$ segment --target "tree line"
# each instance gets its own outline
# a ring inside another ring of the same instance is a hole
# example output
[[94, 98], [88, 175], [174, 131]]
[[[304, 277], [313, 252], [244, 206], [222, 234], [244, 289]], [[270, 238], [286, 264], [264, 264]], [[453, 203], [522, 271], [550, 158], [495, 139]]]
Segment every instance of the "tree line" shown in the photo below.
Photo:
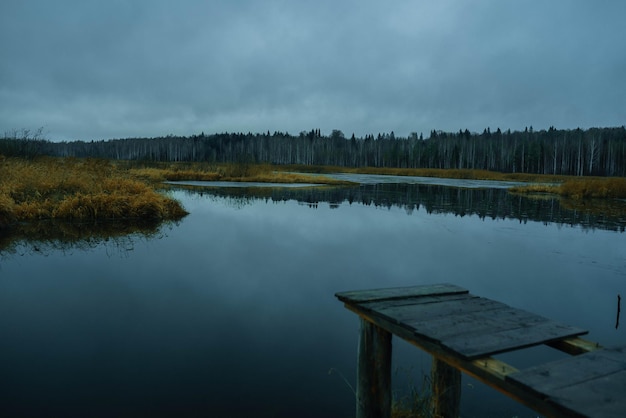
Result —
[[0, 154], [28, 156], [47, 155], [166, 162], [180, 161], [222, 163], [255, 163], [321, 165], [356, 167], [438, 168], [445, 169], [481, 169], [494, 171], [566, 175], [626, 176], [626, 127], [563, 130], [553, 128], [536, 131], [531, 127], [521, 131], [491, 131], [488, 127], [481, 133], [460, 130], [456, 132], [431, 131], [427, 139], [422, 134], [412, 133], [407, 137], [396, 136], [393, 132], [382, 134], [348, 138], [339, 130], [333, 130], [330, 135], [323, 135], [318, 128], [292, 135], [285, 132], [200, 134], [189, 136], [169, 136], [150, 138], [132, 138], [91, 141], [52, 142], [41, 139], [39, 130], [34, 136], [28, 131], [11, 132], [0, 138]]

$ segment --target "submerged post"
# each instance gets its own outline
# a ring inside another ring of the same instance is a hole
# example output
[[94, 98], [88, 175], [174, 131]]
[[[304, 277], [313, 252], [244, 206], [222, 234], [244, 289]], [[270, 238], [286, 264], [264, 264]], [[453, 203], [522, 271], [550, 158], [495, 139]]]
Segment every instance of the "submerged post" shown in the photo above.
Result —
[[391, 413], [391, 333], [362, 318], [358, 352], [357, 387], [357, 418], [389, 418]]
[[459, 417], [460, 409], [461, 381], [461, 374], [459, 370], [436, 358], [433, 358], [431, 374], [432, 397], [431, 402], [433, 416], [444, 418], [455, 418]]

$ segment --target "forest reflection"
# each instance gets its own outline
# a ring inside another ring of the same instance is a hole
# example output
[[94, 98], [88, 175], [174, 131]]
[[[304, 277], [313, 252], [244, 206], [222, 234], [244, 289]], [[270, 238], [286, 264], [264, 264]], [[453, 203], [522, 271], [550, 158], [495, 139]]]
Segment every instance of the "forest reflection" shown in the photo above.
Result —
[[600, 229], [621, 232], [626, 230], [626, 202], [605, 200], [591, 201], [575, 201], [548, 195], [527, 196], [509, 193], [506, 189], [486, 188], [464, 188], [425, 184], [392, 183], [390, 184], [363, 184], [353, 187], [267, 188], [259, 187], [241, 188], [215, 187], [181, 187], [191, 194], [205, 194], [229, 199], [232, 206], [245, 206], [259, 200], [278, 202], [293, 200], [314, 208], [321, 204], [327, 203], [330, 208], [338, 208], [344, 204], [359, 204], [384, 208], [400, 207], [409, 215], [418, 210], [423, 210], [430, 214], [453, 214], [457, 216], [475, 215], [483, 219], [515, 219], [523, 223], [530, 221], [574, 227], [578, 226], [586, 230]]
[[[363, 184], [353, 187], [336, 187], [324, 186], [297, 188], [271, 187], [206, 187], [178, 186], [173, 188], [194, 196], [213, 196], [225, 198], [232, 207], [241, 207], [257, 203], [261, 200], [267, 202], [296, 201], [311, 208], [316, 208], [321, 204], [328, 204], [332, 210], [346, 204], [357, 204], [382, 208], [402, 208], [408, 216], [421, 209], [429, 214], [452, 214], [460, 217], [474, 215], [482, 219], [515, 219], [522, 223], [530, 221], [574, 227], [590, 230], [598, 229], [619, 232], [626, 231], [626, 202], [614, 200], [581, 201], [569, 200], [547, 195], [531, 197], [509, 193], [506, 189], [488, 188], [463, 188], [429, 184], [386, 183], [382, 184]], [[126, 221], [86, 222], [78, 223], [55, 221], [43, 221], [20, 224], [1, 231], [0, 238], [0, 255], [15, 253], [22, 254], [55, 250], [88, 249], [104, 244], [118, 252], [130, 251], [136, 239], [151, 239], [163, 236], [165, 229], [175, 227], [175, 223], [167, 222], [163, 223], [135, 220]]]

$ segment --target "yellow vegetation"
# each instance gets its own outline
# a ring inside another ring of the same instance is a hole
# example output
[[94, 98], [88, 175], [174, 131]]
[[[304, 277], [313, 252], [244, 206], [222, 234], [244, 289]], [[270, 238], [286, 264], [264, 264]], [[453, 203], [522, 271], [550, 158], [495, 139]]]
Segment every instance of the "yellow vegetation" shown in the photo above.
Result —
[[320, 173], [338, 172], [439, 177], [465, 179], [480, 179], [546, 182], [563, 182], [559, 185], [536, 184], [510, 189], [514, 192], [527, 193], [556, 193], [569, 198], [578, 199], [593, 197], [604, 198], [626, 198], [626, 178], [579, 178], [525, 174], [511, 174], [474, 170], [403, 169], [391, 168], [348, 168], [342, 167], [278, 166], [245, 163], [225, 164], [189, 163], [144, 163], [90, 159], [56, 158], [47, 157], [34, 160], [0, 158], [0, 228], [17, 221], [43, 219], [178, 219], [187, 214], [179, 203], [164, 195], [155, 191], [165, 180], [242, 181], [292, 183], [350, 184], [349, 182], [333, 180], [325, 177], [294, 173], [291, 171], [304, 171]]
[[545, 193], [550, 193], [555, 194], [559, 192], [560, 185], [548, 184], [529, 184], [531, 185], [517, 186], [507, 189], [512, 193], [522, 193], [526, 194]]
[[187, 180], [208, 181], [220, 180], [220, 175], [216, 172], [210, 172], [199, 170], [168, 168], [156, 168], [134, 168], [129, 170], [130, 174], [136, 177], [148, 180], [152, 182], [173, 181]]
[[0, 227], [4, 227], [16, 221], [29, 221], [45, 219], [87, 220], [118, 219], [179, 219], [186, 214], [181, 204], [154, 190], [162, 187], [165, 180], [238, 181], [297, 183], [350, 184], [348, 182], [294, 173], [277, 171], [275, 167], [267, 164], [258, 165], [245, 163], [210, 165], [206, 163], [145, 163], [91, 159], [61, 158], [44, 157], [34, 160], [0, 158]]
[[131, 174], [108, 161], [91, 159], [82, 160], [69, 158], [42, 158], [32, 161], [17, 159], [3, 159], [0, 163], [0, 226], [5, 226], [15, 221], [43, 219], [93, 220], [112, 219], [179, 219], [187, 213], [178, 202], [158, 192], [143, 180], [131, 178]]
[[559, 194], [576, 199], [587, 198], [626, 198], [626, 178], [592, 178], [588, 179], [582, 179], [566, 181], [561, 186], [559, 190]]
[[346, 173], [409, 176], [460, 179], [483, 180], [509, 181], [530, 182], [560, 182], [570, 177], [566, 176], [523, 173], [506, 173], [484, 170], [460, 169], [411, 168], [393, 168], [365, 167], [353, 168], [333, 166], [319, 166], [291, 165], [281, 167], [280, 170], [320, 173]]
[[590, 198], [617, 199], [626, 199], [626, 178], [573, 178], [565, 181], [559, 185], [546, 185], [536, 184], [511, 188], [510, 191], [520, 193], [552, 193], [577, 200]]
[[283, 167], [272, 166], [268, 164], [226, 163], [210, 165], [205, 163], [170, 163], [166, 164], [152, 163], [150, 167], [133, 167], [132, 163], [126, 162], [130, 175], [152, 182], [193, 180], [193, 181], [223, 181], [246, 182], [281, 183], [311, 183], [335, 185], [345, 185], [353, 183], [321, 176], [312, 176], [300, 173], [289, 172]]

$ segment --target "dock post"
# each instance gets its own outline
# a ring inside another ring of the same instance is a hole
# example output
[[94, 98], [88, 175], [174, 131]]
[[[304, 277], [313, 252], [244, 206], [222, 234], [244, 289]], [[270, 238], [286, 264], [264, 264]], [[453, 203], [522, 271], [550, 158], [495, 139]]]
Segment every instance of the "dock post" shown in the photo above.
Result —
[[431, 404], [434, 417], [443, 418], [458, 418], [460, 413], [461, 379], [461, 374], [459, 370], [436, 358], [433, 358], [431, 374], [431, 379], [432, 393]]
[[391, 333], [362, 318], [360, 319], [361, 326], [358, 353], [357, 384], [357, 414], [357, 418], [389, 418], [391, 414]]

